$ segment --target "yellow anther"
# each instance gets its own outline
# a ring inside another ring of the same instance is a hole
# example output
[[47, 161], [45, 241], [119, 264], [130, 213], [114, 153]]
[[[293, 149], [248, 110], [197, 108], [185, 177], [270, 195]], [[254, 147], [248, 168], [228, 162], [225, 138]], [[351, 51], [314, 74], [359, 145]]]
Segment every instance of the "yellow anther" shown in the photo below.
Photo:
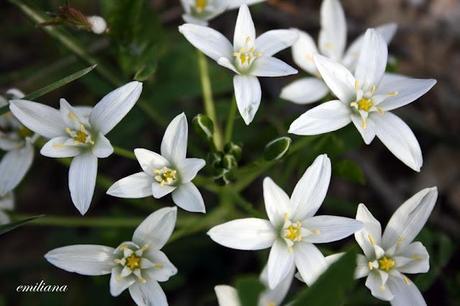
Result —
[[355, 80], [355, 85], [354, 83], [355, 91], [358, 91], [359, 87], [359, 80]]
[[207, 0], [195, 0], [195, 8], [198, 13], [201, 13], [206, 9], [208, 2]]
[[284, 238], [285, 238], [294, 242], [296, 241], [300, 241], [302, 238], [301, 234], [302, 229], [302, 225], [299, 221], [288, 226], [284, 231]]
[[368, 263], [368, 266], [369, 270], [373, 270], [374, 268], [373, 264], [370, 260]]
[[80, 124], [80, 128], [76, 131], [69, 128], [65, 128], [66, 133], [78, 144], [89, 144], [93, 145], [95, 143], [92, 140], [90, 135], [83, 124]]
[[140, 267], [141, 257], [138, 256], [134, 254], [133, 254], [126, 258], [126, 266], [132, 270], [139, 269]]
[[368, 112], [373, 106], [374, 105], [372, 99], [364, 98], [360, 99], [362, 100], [357, 101], [357, 106], [358, 110], [362, 110]]
[[162, 167], [164, 168], [154, 170], [155, 177], [154, 178], [161, 186], [174, 184], [177, 180], [177, 171], [173, 169], [171, 169], [167, 167]]
[[378, 260], [379, 265], [379, 269], [387, 272], [394, 268], [395, 264], [396, 264], [394, 260], [392, 258], [384, 256]]

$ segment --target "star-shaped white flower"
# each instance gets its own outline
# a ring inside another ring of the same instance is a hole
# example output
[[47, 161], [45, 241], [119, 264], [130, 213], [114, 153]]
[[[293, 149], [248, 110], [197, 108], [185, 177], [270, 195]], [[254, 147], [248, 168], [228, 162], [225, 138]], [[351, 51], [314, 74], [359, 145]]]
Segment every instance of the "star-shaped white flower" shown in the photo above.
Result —
[[168, 240], [172, 233], [176, 222], [177, 208], [168, 208], [155, 211], [138, 226], [133, 235], [132, 240], [121, 243], [117, 248], [99, 245], [75, 245], [63, 247], [52, 250], [45, 255], [46, 260], [52, 264], [66, 271], [91, 276], [111, 274], [110, 283], [110, 292], [112, 296], [118, 296], [127, 288], [133, 300], [140, 306], [168, 306], [166, 297], [158, 282], [164, 282], [177, 273], [176, 268], [161, 250]]
[[7, 211], [10, 211], [14, 209], [14, 196], [12, 192], [8, 192], [5, 196], [0, 196], [0, 225], [6, 224], [10, 222], [10, 219], [8, 213], [7, 215]]
[[392, 216], [382, 236], [381, 225], [368, 210], [364, 204], [359, 204], [356, 219], [364, 223], [363, 229], [355, 233], [355, 238], [366, 256], [359, 255], [356, 278], [367, 277], [366, 285], [371, 291], [372, 295], [381, 300], [390, 301], [392, 306], [426, 306], [426, 302], [415, 284], [403, 274], [426, 273], [429, 269], [429, 255], [422, 243], [413, 241], [425, 224], [433, 209], [438, 195], [437, 187], [423, 189], [400, 206]]
[[[330, 91], [327, 85], [323, 81], [314, 61], [314, 54], [320, 54], [337, 62], [341, 63], [351, 71], [354, 71], [363, 43], [364, 35], [361, 35], [353, 41], [349, 48], [345, 51], [347, 36], [347, 28], [345, 16], [342, 5], [339, 0], [323, 0], [321, 7], [321, 29], [319, 35], [318, 48], [310, 35], [304, 31], [298, 30], [299, 37], [292, 47], [292, 54], [295, 63], [305, 71], [311, 74], [314, 77], [306, 77], [293, 82], [282, 89], [281, 94], [281, 98], [285, 99], [298, 104], [306, 104], [316, 102], [320, 100], [327, 95]], [[397, 25], [393, 23], [389, 23], [375, 28], [389, 44], [397, 29]]]
[[106, 158], [114, 152], [109, 140], [104, 136], [117, 125], [136, 103], [142, 91], [142, 83], [133, 81], [109, 93], [93, 108], [74, 108], [64, 99], [60, 99], [60, 109], [57, 110], [46, 105], [26, 100], [12, 100], [10, 106], [12, 112], [24, 126], [44, 137], [50, 139], [42, 148], [40, 152], [44, 156], [56, 158], [73, 158], [69, 171], [69, 187], [73, 203], [82, 215], [86, 213], [90, 205], [93, 195], [96, 181], [98, 158]]
[[315, 216], [325, 197], [329, 185], [331, 173], [331, 164], [329, 158], [325, 155], [320, 155], [307, 170], [294, 189], [291, 198], [269, 178], [265, 178], [263, 186], [265, 206], [269, 220], [255, 218], [239, 219], [216, 226], [209, 231], [208, 235], [216, 242], [227, 247], [244, 250], [255, 250], [271, 248], [268, 263], [268, 283], [270, 288], [275, 288], [295, 266], [307, 284], [311, 285], [327, 266], [325, 258], [314, 244], [331, 242], [345, 238], [361, 228], [362, 224], [354, 219], [334, 216]]
[[297, 32], [289, 30], [275, 30], [269, 31], [256, 38], [255, 27], [249, 10], [246, 5], [242, 5], [239, 10], [235, 29], [233, 45], [220, 33], [208, 27], [192, 24], [185, 24], [179, 27], [180, 31], [190, 43], [219, 64], [231, 70], [236, 74], [233, 79], [236, 102], [240, 113], [245, 123], [249, 125], [252, 121], [259, 107], [261, 99], [261, 89], [258, 77], [276, 77], [289, 75], [297, 73], [295, 69], [273, 56], [280, 51], [291, 46], [297, 38]]
[[[0, 150], [6, 151], [0, 163], [0, 197], [4, 196], [15, 188], [22, 180], [30, 168], [34, 157], [34, 150], [33, 143], [37, 137], [31, 131], [26, 128], [9, 112], [0, 116]], [[8, 99], [9, 97], [17, 99], [24, 97], [23, 93], [16, 89], [11, 89], [6, 92]], [[0, 107], [7, 106], [10, 102], [4, 97], [0, 96]]]
[[266, 0], [181, 0], [182, 5], [185, 12], [182, 16], [185, 22], [200, 25], [207, 25], [209, 20], [214, 18], [228, 10], [239, 8], [242, 4], [250, 5], [258, 3], [265, 1]]
[[129, 176], [122, 179], [113, 184], [106, 193], [110, 195], [123, 198], [139, 198], [152, 196], [158, 199], [170, 193], [175, 204], [187, 211], [205, 213], [205, 205], [201, 194], [195, 185], [191, 182], [201, 168], [205, 167], [205, 160], [196, 158], [186, 158], [188, 133], [188, 128], [187, 119], [184, 112], [174, 118], [168, 126], [165, 132], [161, 145], [161, 155], [145, 149], [135, 149], [134, 152], [139, 163], [143, 171]]
[[436, 80], [430, 79], [414, 79], [392, 74], [384, 74], [387, 62], [387, 46], [382, 36], [373, 29], [369, 29], [366, 33], [354, 76], [345, 66], [320, 55], [314, 55], [314, 61], [324, 81], [338, 99], [323, 103], [309, 110], [294, 121], [290, 126], [289, 133], [300, 135], [316, 135], [337, 130], [352, 122], [361, 134], [366, 144], [370, 144], [376, 135], [392, 153], [408, 166], [416, 171], [420, 170], [423, 162], [422, 153], [418, 142], [410, 128], [398, 117], [390, 111], [408, 104], [422, 96], [435, 85]]
[[[286, 276], [273, 290], [268, 287], [268, 269], [266, 265], [260, 276], [260, 281], [266, 286], [266, 290], [261, 293], [258, 300], [258, 306], [280, 306], [286, 296], [288, 292], [292, 282], [295, 269], [294, 266], [292, 268]], [[233, 287], [226, 285], [219, 285], [214, 287], [218, 302], [218, 306], [241, 306], [241, 302], [236, 289]]]

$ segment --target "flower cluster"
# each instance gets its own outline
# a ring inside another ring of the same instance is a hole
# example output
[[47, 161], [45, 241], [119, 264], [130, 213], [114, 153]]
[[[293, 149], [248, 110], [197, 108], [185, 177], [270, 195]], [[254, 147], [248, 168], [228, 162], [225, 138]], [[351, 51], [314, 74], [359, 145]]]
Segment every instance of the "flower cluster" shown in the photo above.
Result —
[[[369, 29], [345, 50], [347, 32], [344, 11], [338, 0], [324, 0], [321, 9], [321, 29], [317, 48], [310, 35], [298, 29], [271, 30], [258, 37], [248, 6], [263, 0], [182, 0], [185, 22], [178, 31], [195, 47], [222, 66], [234, 72], [233, 83], [236, 105], [246, 125], [251, 124], [260, 106], [262, 91], [258, 77], [278, 77], [296, 74], [297, 70], [273, 56], [279, 52], [292, 47], [294, 62], [312, 76], [296, 80], [281, 91], [281, 98], [300, 104], [318, 102], [329, 94], [334, 96], [305, 112], [290, 125], [289, 133], [300, 135], [316, 135], [338, 130], [352, 122], [367, 145], [376, 137], [400, 160], [415, 171], [420, 171], [423, 162], [421, 149], [412, 131], [393, 111], [414, 101], [430, 90], [437, 81], [430, 79], [415, 79], [386, 72], [389, 44], [396, 30], [396, 25], [390, 23], [374, 29]], [[310, 287], [340, 254], [325, 257], [317, 245], [338, 241], [353, 235], [365, 254], [357, 257], [356, 278], [367, 277], [366, 284], [372, 295], [395, 306], [426, 304], [420, 292], [405, 274], [428, 272], [430, 255], [420, 242], [413, 242], [431, 214], [438, 196], [436, 187], [424, 189], [413, 196], [397, 209], [383, 233], [380, 225], [363, 203], [358, 206], [356, 218], [317, 214], [325, 199], [331, 178], [331, 161], [326, 154], [318, 155], [301, 177], [290, 196], [267, 176], [263, 181], [263, 196], [267, 219], [251, 217], [233, 220], [213, 226], [208, 232], [210, 239], [223, 246], [240, 250], [255, 250], [270, 249], [267, 264], [259, 278], [266, 288], [259, 298], [259, 306], [281, 306], [295, 276]], [[43, 144], [39, 153], [50, 158], [71, 158], [68, 181], [72, 202], [83, 216], [87, 213], [92, 200], [97, 178], [98, 159], [110, 157], [115, 150], [107, 136], [135, 105], [141, 96], [143, 85], [137, 81], [132, 81], [110, 92], [92, 107], [73, 107], [64, 98], [59, 101], [59, 109], [26, 99], [19, 90], [9, 90], [7, 98], [0, 99], [0, 107], [9, 105], [10, 112], [0, 116], [0, 149], [6, 151], [0, 164], [0, 224], [10, 222], [3, 210], [12, 210], [14, 205], [12, 191], [21, 181], [32, 163], [35, 145]], [[158, 283], [167, 281], [179, 271], [161, 250], [172, 234], [176, 223], [177, 207], [166, 207], [151, 213], [135, 230], [131, 241], [122, 242], [115, 248], [99, 245], [71, 245], [52, 250], [44, 256], [51, 264], [67, 271], [87, 275], [110, 275], [110, 294], [117, 296], [127, 289], [137, 305], [168, 305], [166, 296]], [[143, 148], [135, 148], [134, 155], [143, 170], [116, 181], [107, 191], [108, 195], [121, 198], [162, 198], [170, 194], [173, 202], [185, 211], [206, 213], [205, 201], [193, 181], [206, 163], [204, 159], [187, 157], [188, 133], [187, 116], [181, 112], [167, 126], [160, 147], [160, 154]], [[222, 34], [207, 26], [209, 20], [228, 10], [240, 7], [232, 43]], [[232, 286], [220, 285], [215, 287], [219, 306], [241, 305], [238, 293]], [[95, 32], [105, 32], [107, 25], [94, 17], [85, 18]]]

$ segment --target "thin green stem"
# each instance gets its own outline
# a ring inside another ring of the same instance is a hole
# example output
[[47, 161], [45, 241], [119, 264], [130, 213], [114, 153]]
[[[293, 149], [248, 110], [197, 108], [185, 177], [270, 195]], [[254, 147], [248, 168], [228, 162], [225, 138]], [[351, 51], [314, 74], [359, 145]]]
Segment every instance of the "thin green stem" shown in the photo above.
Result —
[[218, 120], [216, 113], [211, 84], [208, 65], [207, 60], [205, 56], [202, 52], [198, 50], [198, 62], [201, 82], [203, 94], [203, 98], [204, 106], [206, 114], [213, 122], [215, 131], [213, 136], [213, 140], [215, 145], [218, 150], [223, 150], [223, 141], [222, 132]]
[[113, 145], [114, 153], [115, 154], [119, 156], [134, 160], [136, 160], [135, 154], [131, 151], [120, 147], [114, 146]]
[[237, 108], [235, 96], [232, 100], [229, 111], [226, 124], [225, 135], [225, 143], [229, 143], [232, 139], [233, 135], [234, 124], [236, 113]]
[[[135, 227], [139, 225], [143, 220], [143, 218], [130, 218], [124, 217], [120, 218], [116, 217], [76, 217], [54, 216], [44, 216], [46, 217], [39, 218], [32, 221], [27, 225], [32, 226], [48, 226], [71, 227]], [[19, 220], [31, 217], [26, 215], [14, 215], [15, 219]]]

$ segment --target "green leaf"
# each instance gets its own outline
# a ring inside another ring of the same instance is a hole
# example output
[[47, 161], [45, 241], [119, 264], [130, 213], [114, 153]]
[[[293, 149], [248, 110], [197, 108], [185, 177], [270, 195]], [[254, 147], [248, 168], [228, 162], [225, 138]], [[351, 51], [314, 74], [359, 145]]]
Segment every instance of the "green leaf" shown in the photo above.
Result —
[[291, 138], [287, 137], [281, 137], [271, 141], [265, 146], [264, 155], [265, 160], [270, 161], [274, 160], [278, 160], [284, 157], [288, 151], [290, 147], [292, 141]]
[[264, 291], [265, 287], [259, 280], [256, 276], [247, 276], [239, 278], [236, 282], [236, 287], [241, 304], [241, 306], [254, 306], [258, 304], [259, 295]]
[[65, 85], [78, 79], [85, 75], [91, 71], [97, 66], [93, 65], [78, 71], [72, 74], [57, 81], [37, 90], [25, 96], [23, 99], [28, 100], [33, 100], [38, 98]]
[[355, 162], [351, 160], [341, 160], [335, 162], [334, 167], [335, 174], [343, 178], [353, 182], [356, 182], [363, 185], [367, 182], [366, 181], [364, 173], [360, 166]]
[[6, 224], [2, 225], [0, 225], [0, 236], [21, 226], [38, 218], [44, 217], [44, 215], [38, 215], [36, 216], [30, 217], [22, 220]]
[[303, 290], [294, 301], [293, 306], [303, 306], [307, 305], [322, 306], [336, 306], [343, 305], [345, 300], [346, 294], [354, 285], [354, 273], [356, 266], [356, 253], [351, 251], [342, 256], [325, 271], [312, 286]]

